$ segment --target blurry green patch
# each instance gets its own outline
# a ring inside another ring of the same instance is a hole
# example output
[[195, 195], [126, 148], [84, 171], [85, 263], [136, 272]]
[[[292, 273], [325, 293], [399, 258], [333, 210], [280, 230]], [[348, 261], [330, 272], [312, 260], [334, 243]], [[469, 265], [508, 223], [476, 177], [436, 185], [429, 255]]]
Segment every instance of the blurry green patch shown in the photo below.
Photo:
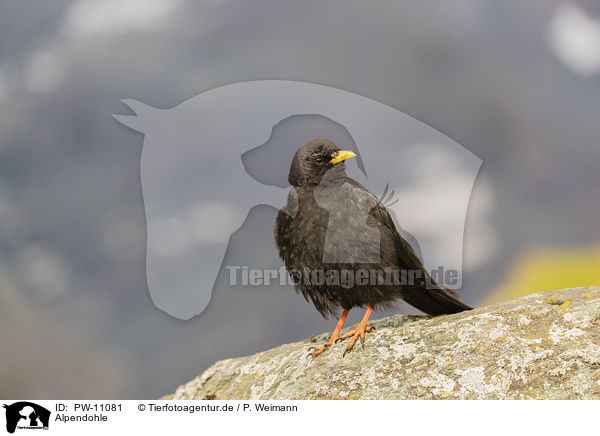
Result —
[[[544, 248], [538, 248], [527, 251], [519, 256], [513, 263], [509, 271], [507, 280], [483, 302], [486, 304], [510, 300], [523, 296], [538, 292], [568, 288], [600, 285], [600, 244], [590, 247], [579, 247], [568, 249]], [[567, 307], [566, 302], [562, 301], [556, 305]]]

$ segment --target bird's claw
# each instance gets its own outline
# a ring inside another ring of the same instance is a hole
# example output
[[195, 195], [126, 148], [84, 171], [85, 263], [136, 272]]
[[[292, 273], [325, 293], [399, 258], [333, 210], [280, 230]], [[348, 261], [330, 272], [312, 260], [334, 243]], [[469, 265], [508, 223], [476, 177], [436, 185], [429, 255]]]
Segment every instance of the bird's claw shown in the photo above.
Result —
[[348, 347], [350, 348], [346, 348], [343, 353], [342, 357], [344, 357], [353, 350], [353, 347]]
[[[318, 347], [314, 346], [312, 346], [308, 349], [309, 353], [308, 356], [316, 357], [318, 356], [325, 351], [330, 347], [330, 344], [326, 343]], [[311, 350], [315, 350], [311, 352], [310, 353]]]
[[352, 330], [339, 338], [337, 340], [342, 340], [351, 337], [351, 341], [348, 346], [344, 352], [342, 357], [344, 357], [351, 351], [352, 351], [358, 339], [360, 339], [361, 345], [364, 350], [365, 338], [365, 333], [375, 330], [375, 328], [368, 325], [364, 327], [364, 330], [360, 330], [359, 327]]
[[321, 348], [321, 347], [328, 348], [330, 345], [326, 343], [327, 344], [324, 344], [318, 347], [316, 346], [312, 346], [308, 348], [308, 351], [315, 350], [317, 350]]

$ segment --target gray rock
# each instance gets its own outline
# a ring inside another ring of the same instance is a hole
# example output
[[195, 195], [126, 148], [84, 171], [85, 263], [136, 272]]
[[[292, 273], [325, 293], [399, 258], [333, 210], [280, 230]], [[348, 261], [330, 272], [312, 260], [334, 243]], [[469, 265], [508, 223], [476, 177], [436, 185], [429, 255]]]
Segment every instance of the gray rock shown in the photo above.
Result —
[[354, 351], [342, 357], [347, 341], [336, 344], [318, 358], [307, 357], [309, 346], [326, 341], [328, 333], [300, 342], [288, 344], [250, 356], [219, 361], [195, 379], [179, 387], [170, 398], [177, 399], [600, 399], [600, 288], [578, 288], [540, 293], [458, 314], [432, 318], [398, 315], [371, 322], [378, 329], [367, 334], [364, 349], [358, 343]]

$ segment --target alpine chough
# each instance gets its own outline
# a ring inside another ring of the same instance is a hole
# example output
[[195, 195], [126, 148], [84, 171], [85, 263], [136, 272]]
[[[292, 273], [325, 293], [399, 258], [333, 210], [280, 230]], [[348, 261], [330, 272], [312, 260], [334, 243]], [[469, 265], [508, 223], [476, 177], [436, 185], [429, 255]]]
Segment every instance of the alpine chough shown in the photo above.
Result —
[[[436, 283], [428, 273], [411, 246], [398, 232], [388, 211], [380, 200], [359, 183], [346, 175], [344, 160], [356, 156], [355, 152], [340, 150], [332, 141], [325, 139], [314, 139], [298, 149], [293, 158], [288, 178], [291, 188], [286, 205], [277, 214], [274, 232], [277, 247], [296, 288], [307, 300], [311, 300], [319, 312], [326, 318], [330, 315], [336, 316], [342, 310], [337, 326], [326, 344], [315, 349], [312, 355], [317, 357], [337, 340], [352, 337], [344, 355], [353, 348], [359, 337], [364, 345], [365, 332], [373, 329], [366, 324], [374, 308], [390, 308], [399, 298], [432, 316], [455, 313], [472, 309], [460, 301], [454, 292]], [[356, 307], [367, 308], [361, 322], [351, 331], [340, 338], [340, 332], [350, 309]]]

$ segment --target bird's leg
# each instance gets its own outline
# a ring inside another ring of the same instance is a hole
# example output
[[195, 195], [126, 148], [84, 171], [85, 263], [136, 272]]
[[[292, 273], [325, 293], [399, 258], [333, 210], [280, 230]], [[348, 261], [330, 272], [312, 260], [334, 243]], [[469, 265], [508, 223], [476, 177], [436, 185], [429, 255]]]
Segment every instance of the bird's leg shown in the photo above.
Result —
[[344, 356], [353, 349], [353, 348], [359, 337], [364, 347], [365, 332], [375, 329], [367, 325], [368, 320], [373, 310], [373, 306], [368, 306], [361, 322], [352, 330], [339, 338], [340, 340], [348, 337], [352, 337], [352, 338], [347, 348], [344, 352]]
[[316, 349], [312, 354], [313, 357], [317, 357], [319, 355], [332, 345], [338, 338], [347, 316], [350, 310], [344, 310], [328, 342], [322, 346], [318, 347], [310, 347]]

